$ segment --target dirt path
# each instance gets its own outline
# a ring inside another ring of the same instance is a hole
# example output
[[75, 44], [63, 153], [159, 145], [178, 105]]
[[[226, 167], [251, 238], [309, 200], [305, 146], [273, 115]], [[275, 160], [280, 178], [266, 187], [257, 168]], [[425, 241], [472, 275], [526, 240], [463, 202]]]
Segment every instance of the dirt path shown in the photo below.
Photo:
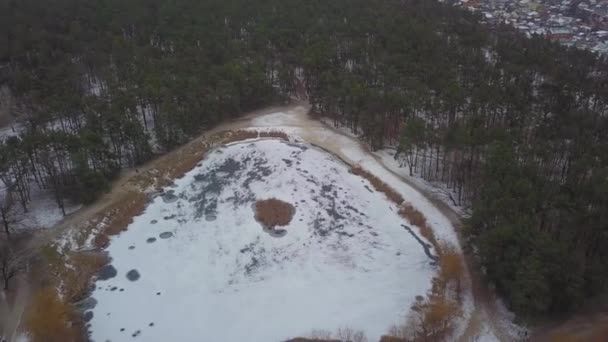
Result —
[[15, 279], [13, 287], [15, 290], [8, 294], [1, 292], [0, 295], [0, 317], [2, 317], [2, 321], [0, 321], [0, 338], [4, 338], [8, 341], [16, 340], [18, 331], [17, 330], [20, 325], [30, 294], [29, 282], [24, 274]]
[[[64, 235], [70, 229], [93, 218], [97, 213], [101, 212], [127, 193], [134, 191], [140, 191], [130, 180], [140, 172], [144, 172], [162, 164], [166, 156], [187, 148], [191, 144], [201, 140], [210, 135], [221, 131], [247, 128], [270, 129], [275, 127], [286, 128], [287, 133], [293, 133], [309, 143], [317, 145], [336, 155], [349, 164], [357, 164], [358, 160], [352, 160], [342, 150], [345, 142], [359, 147], [373, 158], [390, 173], [419, 192], [440, 211], [443, 215], [447, 217], [457, 231], [461, 228], [462, 224], [460, 216], [444, 202], [435, 197], [427, 190], [408, 179], [394, 172], [384, 165], [379, 157], [370, 152], [367, 146], [356, 138], [351, 137], [328, 125], [318, 120], [311, 118], [308, 114], [310, 107], [304, 103], [298, 103], [287, 106], [272, 107], [250, 113], [220, 125], [204, 133], [188, 144], [137, 168], [125, 169], [112, 186], [112, 190], [95, 203], [82, 208], [67, 216], [53, 228], [38, 232], [30, 244], [30, 248], [39, 248]], [[469, 275], [475, 304], [475, 308], [465, 330], [465, 336], [460, 340], [469, 341], [478, 333], [483, 322], [487, 322], [494, 335], [504, 342], [512, 340], [497, 321], [496, 298], [489, 290], [482, 278], [469, 253], [465, 253], [466, 266]], [[264, 120], [263, 114], [282, 112], [286, 114], [272, 120]], [[14, 314], [8, 321], [16, 325], [19, 320]], [[461, 246], [465, 246], [460, 238]]]

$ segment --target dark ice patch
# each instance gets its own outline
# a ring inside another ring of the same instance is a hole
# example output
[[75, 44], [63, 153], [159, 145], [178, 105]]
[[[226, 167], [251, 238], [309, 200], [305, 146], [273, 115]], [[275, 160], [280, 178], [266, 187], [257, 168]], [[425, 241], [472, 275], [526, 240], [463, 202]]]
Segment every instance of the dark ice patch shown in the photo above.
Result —
[[343, 200], [342, 202], [341, 200], [341, 204], [345, 206], [345, 208], [355, 212], [358, 213], [359, 213], [359, 210], [347, 204], [347, 202]]
[[245, 266], [245, 270], [248, 275], [254, 272], [255, 270], [260, 264], [259, 260], [254, 256], [252, 256], [251, 261], [246, 265]]
[[400, 225], [407, 230], [412, 236], [422, 247], [424, 251], [428, 258], [432, 260], [431, 264], [434, 265], [437, 263], [438, 259], [439, 258], [431, 253], [431, 249], [433, 246], [428, 243], [427, 243], [420, 238], [410, 227], [403, 224]]
[[117, 270], [111, 265], [107, 265], [103, 267], [102, 267], [97, 274], [97, 279], [100, 280], [107, 280], [113, 278], [117, 275]]
[[343, 215], [339, 214], [335, 208], [336, 207], [330, 207], [332, 208], [327, 208], [325, 209], [328, 215], [334, 219], [337, 220], [342, 220], [346, 218]]
[[235, 210], [239, 207], [255, 201], [255, 194], [248, 188], [250, 187], [244, 187], [241, 192], [240, 190], [235, 190], [232, 196], [228, 197], [227, 200], [228, 201], [232, 202], [233, 206]]
[[76, 302], [76, 307], [80, 310], [84, 311], [88, 310], [92, 310], [97, 305], [97, 301], [96, 299], [92, 297], [88, 297], [77, 303]]
[[306, 181], [311, 183], [315, 185], [318, 185], [317, 181], [312, 178], [306, 178]]
[[150, 221], [150, 224], [155, 224], [159, 221], [155, 219], [154, 219]]
[[127, 248], [130, 250], [136, 249], [135, 248], [135, 246], [132, 245]]
[[354, 212], [362, 216], [367, 216], [366, 214], [360, 211], [354, 207], [349, 205], [345, 205], [345, 208]]
[[209, 220], [213, 220], [217, 213], [217, 207], [218, 201], [217, 197], [225, 187], [239, 177], [236, 177], [236, 173], [242, 168], [242, 164], [230, 158], [216, 168], [215, 172], [211, 172], [201, 173], [194, 176], [195, 181], [202, 184], [197, 194], [193, 195], [188, 199], [190, 203], [195, 203], [195, 218], [198, 219], [204, 216]]
[[217, 168], [217, 172], [226, 173], [229, 178], [232, 178], [236, 173], [242, 169], [242, 164], [234, 159], [229, 157], [226, 161]]
[[302, 151], [306, 151], [308, 148], [307, 146], [300, 144], [288, 142], [285, 142], [286, 145], [299, 149]]
[[131, 269], [126, 275], [127, 279], [131, 281], [137, 281], [140, 277], [140, 275], [138, 271], [134, 269]]
[[333, 185], [329, 184], [325, 184], [321, 186], [320, 196], [324, 199], [326, 203], [324, 206], [327, 213], [332, 219], [337, 221], [346, 219], [345, 217], [338, 212], [336, 202], [337, 193], [334, 189]]
[[354, 234], [345, 232], [343, 231], [337, 231], [337, 234], [341, 236], [352, 237], [354, 237]]
[[246, 178], [243, 183], [244, 188], [249, 189], [250, 185], [253, 181], [262, 181], [266, 177], [270, 176], [274, 170], [268, 165], [267, 159], [260, 157], [255, 157], [253, 160], [253, 164], [250, 171], [246, 174], [247, 178]]
[[324, 237], [328, 235], [330, 231], [323, 223], [326, 220], [318, 216], [314, 219], [313, 223], [313, 227], [316, 235], [320, 235], [320, 236]]
[[151, 237], [147, 239], [146, 242], [149, 243], [153, 243], [157, 240], [156, 239], [155, 237]]
[[86, 311], [83, 316], [84, 323], [85, 322], [90, 322], [92, 319], [94, 315], [92, 311]]
[[174, 190], [170, 190], [166, 192], [164, 192], [161, 196], [161, 197], [164, 203], [172, 203], [177, 201], [178, 200], [178, 196], [175, 195]]
[[173, 235], [173, 233], [171, 232], [163, 232], [159, 234], [159, 237], [162, 239], [167, 239], [172, 237]]
[[287, 234], [287, 230], [283, 229], [272, 229], [270, 230], [269, 231], [270, 235], [274, 237], [282, 237], [286, 235]]

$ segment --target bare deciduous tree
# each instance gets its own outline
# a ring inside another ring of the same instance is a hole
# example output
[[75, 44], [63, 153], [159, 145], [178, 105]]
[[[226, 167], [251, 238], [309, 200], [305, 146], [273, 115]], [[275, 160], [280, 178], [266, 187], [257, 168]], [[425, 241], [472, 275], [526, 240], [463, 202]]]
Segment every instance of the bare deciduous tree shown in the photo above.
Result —
[[17, 252], [7, 243], [3, 243], [0, 247], [0, 275], [2, 278], [4, 291], [9, 290], [9, 285], [11, 280], [20, 273], [26, 270], [28, 261], [27, 253], [23, 252]]
[[14, 110], [14, 99], [9, 88], [6, 86], [0, 86], [0, 125], [8, 124], [12, 120], [15, 115]]
[[360, 330], [355, 330], [349, 327], [344, 327], [346, 328], [341, 328], [337, 330], [336, 336], [340, 341], [349, 342], [367, 342], [368, 340], [364, 332]]
[[3, 231], [7, 238], [9, 238], [21, 224], [25, 217], [16, 205], [14, 201], [10, 192], [1, 193], [0, 189], [0, 225]]

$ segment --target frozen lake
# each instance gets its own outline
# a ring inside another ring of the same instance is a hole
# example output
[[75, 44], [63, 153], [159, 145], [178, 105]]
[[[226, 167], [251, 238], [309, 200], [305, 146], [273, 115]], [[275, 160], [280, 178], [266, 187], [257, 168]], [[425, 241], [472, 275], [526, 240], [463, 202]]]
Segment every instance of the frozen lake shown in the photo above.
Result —
[[[416, 295], [424, 295], [430, 287], [435, 268], [419, 243], [401, 226], [404, 222], [397, 214], [397, 208], [364, 179], [349, 172], [349, 167], [331, 155], [309, 145], [288, 143], [275, 140], [260, 140], [221, 147], [207, 155], [197, 167], [178, 180], [151, 203], [143, 214], [135, 218], [128, 230], [113, 238], [108, 249], [113, 264], [104, 270], [104, 280], [98, 280], [92, 295], [98, 304], [85, 315], [89, 320], [93, 341], [281, 341], [291, 337], [306, 336], [314, 329], [335, 330], [346, 326], [363, 330], [372, 341], [386, 333], [390, 325], [402, 321]], [[269, 236], [254, 218], [254, 201], [273, 197], [292, 204], [297, 209], [284, 237]]]

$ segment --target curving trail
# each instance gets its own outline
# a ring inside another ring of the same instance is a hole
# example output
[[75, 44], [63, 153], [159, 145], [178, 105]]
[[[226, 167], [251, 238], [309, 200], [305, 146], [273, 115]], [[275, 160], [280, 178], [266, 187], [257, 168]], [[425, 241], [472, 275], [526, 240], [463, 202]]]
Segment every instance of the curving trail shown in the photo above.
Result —
[[[411, 180], [396, 173], [384, 165], [381, 159], [370, 151], [366, 144], [318, 120], [311, 118], [308, 114], [310, 107], [307, 103], [299, 102], [286, 106], [270, 107], [244, 115], [237, 119], [225, 123], [205, 132], [188, 144], [168, 154], [178, 153], [191, 144], [205, 140], [206, 136], [222, 131], [244, 129], [270, 130], [279, 129], [330, 152], [351, 166], [372, 160], [381, 167], [381, 174], [398, 179], [414, 193], [416, 198], [422, 198], [444, 217], [449, 224], [449, 231], [443, 233], [456, 238], [460, 246], [464, 246], [459, 231], [462, 225], [461, 218], [451, 207]], [[459, 341], [474, 341], [483, 328], [490, 331], [494, 338], [503, 341], [510, 341], [514, 339], [500, 322], [501, 315], [496, 306], [496, 297], [482, 279], [480, 272], [469, 252], [463, 251], [466, 263], [466, 278], [465, 283], [471, 290], [473, 301], [473, 307]], [[164, 162], [166, 157], [162, 156], [136, 169], [126, 169], [113, 184], [112, 191], [93, 204], [82, 208], [67, 216], [53, 228], [38, 232], [30, 244], [30, 248], [36, 249], [64, 235], [69, 230], [88, 220], [111, 205], [118, 199], [131, 191], [142, 191], [129, 181], [139, 173], [152, 169]], [[4, 328], [15, 330], [19, 321], [18, 316], [6, 319], [12, 326]], [[27, 303], [27, 298], [23, 298], [23, 303]]]
[[[462, 217], [448, 205], [440, 199], [436, 197], [426, 189], [421, 187], [415, 182], [393, 171], [384, 165], [380, 157], [372, 153], [366, 144], [318, 120], [311, 118], [308, 114], [310, 107], [306, 104], [295, 105], [287, 112], [288, 116], [266, 122], [263, 117], [259, 120], [252, 120], [251, 128], [276, 127], [277, 123], [281, 129], [292, 129], [294, 133], [308, 142], [316, 145], [338, 156], [347, 163], [351, 165], [358, 164], [362, 160], [354, 159], [350, 153], [345, 153], [344, 146], [351, 145], [357, 146], [369, 156], [373, 157], [378, 164], [382, 166], [384, 170], [417, 191], [447, 218], [456, 232], [460, 246], [465, 246], [459, 232], [462, 226]], [[459, 341], [473, 341], [485, 325], [499, 341], [513, 341], [514, 337], [499, 323], [501, 314], [497, 307], [497, 297], [489, 288], [483, 279], [478, 266], [474, 265], [474, 260], [470, 252], [463, 251], [470, 286], [474, 302], [474, 308]], [[328, 130], [332, 134], [327, 134]]]

